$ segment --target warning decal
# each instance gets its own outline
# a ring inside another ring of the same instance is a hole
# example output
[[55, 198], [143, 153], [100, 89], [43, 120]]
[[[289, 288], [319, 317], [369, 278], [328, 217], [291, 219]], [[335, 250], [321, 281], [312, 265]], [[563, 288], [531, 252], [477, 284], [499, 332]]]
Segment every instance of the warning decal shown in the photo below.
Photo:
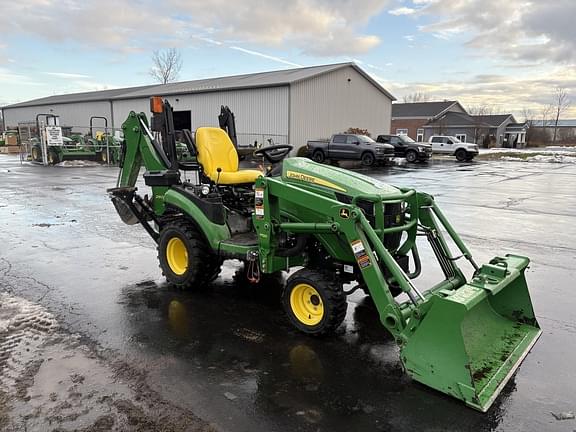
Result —
[[363, 244], [361, 240], [356, 240], [350, 243], [359, 267], [362, 269], [369, 267], [371, 264], [370, 258], [367, 254]]

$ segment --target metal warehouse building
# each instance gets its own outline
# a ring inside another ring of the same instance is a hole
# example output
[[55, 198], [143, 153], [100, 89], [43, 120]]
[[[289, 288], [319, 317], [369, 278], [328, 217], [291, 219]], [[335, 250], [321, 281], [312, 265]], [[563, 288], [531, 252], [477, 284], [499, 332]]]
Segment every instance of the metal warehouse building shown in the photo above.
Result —
[[391, 117], [391, 105], [394, 97], [357, 65], [353, 63], [327, 65], [156, 85], [52, 96], [2, 107], [6, 127], [16, 127], [18, 123], [34, 121], [38, 113], [48, 113], [59, 115], [61, 126], [72, 126], [75, 131], [86, 131], [91, 116], [102, 116], [107, 118], [111, 127], [120, 128], [130, 111], [149, 112], [149, 96], [159, 95], [166, 97], [174, 108], [176, 129], [194, 129], [201, 126], [218, 126], [218, 116], [221, 105], [228, 105], [235, 114], [239, 145], [247, 145], [270, 137], [277, 143], [291, 143], [297, 148], [305, 144], [308, 139], [325, 138], [336, 132], [341, 132], [351, 127], [367, 129], [373, 135], [380, 133], [389, 133]]

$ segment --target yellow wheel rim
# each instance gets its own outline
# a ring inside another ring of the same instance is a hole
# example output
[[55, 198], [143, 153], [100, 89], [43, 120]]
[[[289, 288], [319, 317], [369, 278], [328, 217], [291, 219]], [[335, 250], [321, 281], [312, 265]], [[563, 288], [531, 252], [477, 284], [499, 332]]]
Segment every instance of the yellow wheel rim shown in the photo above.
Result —
[[291, 309], [295, 317], [302, 323], [306, 325], [313, 326], [321, 322], [324, 315], [324, 306], [320, 295], [317, 290], [308, 284], [302, 283], [294, 286], [290, 294], [290, 303]]
[[188, 267], [188, 255], [186, 247], [184, 243], [181, 239], [177, 237], [172, 237], [168, 242], [166, 249], [166, 256], [168, 264], [172, 272], [177, 275], [181, 275], [185, 273]]

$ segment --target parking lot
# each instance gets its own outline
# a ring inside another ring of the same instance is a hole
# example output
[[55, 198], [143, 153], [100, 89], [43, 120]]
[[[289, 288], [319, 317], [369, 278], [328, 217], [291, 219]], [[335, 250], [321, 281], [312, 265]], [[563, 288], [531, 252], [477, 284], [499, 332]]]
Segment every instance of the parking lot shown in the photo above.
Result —
[[[505, 252], [526, 255], [533, 261], [526, 276], [543, 335], [488, 413], [475, 412], [459, 402], [411, 381], [402, 371], [395, 344], [379, 323], [377, 313], [359, 292], [350, 297], [346, 321], [335, 338], [311, 339], [295, 332], [285, 321], [279, 302], [280, 281], [257, 289], [235, 283], [236, 262], [227, 263], [213, 287], [196, 293], [180, 292], [165, 283], [158, 268], [155, 247], [142, 228], [122, 224], [104, 191], [115, 184], [118, 168], [99, 166], [37, 166], [21, 162], [14, 156], [0, 155], [0, 285], [2, 289], [0, 364], [5, 378], [0, 383], [0, 426], [10, 430], [112, 430], [335, 431], [411, 430], [442, 431], [575, 431], [576, 420], [556, 420], [552, 413], [576, 411], [576, 343], [576, 298], [574, 294], [576, 275], [576, 164], [499, 161], [460, 163], [448, 159], [419, 164], [375, 168], [361, 172], [396, 185], [410, 186], [432, 194], [480, 263]], [[432, 285], [439, 274], [434, 270], [417, 283], [422, 288]], [[18, 334], [17, 329], [27, 325], [33, 330]]]

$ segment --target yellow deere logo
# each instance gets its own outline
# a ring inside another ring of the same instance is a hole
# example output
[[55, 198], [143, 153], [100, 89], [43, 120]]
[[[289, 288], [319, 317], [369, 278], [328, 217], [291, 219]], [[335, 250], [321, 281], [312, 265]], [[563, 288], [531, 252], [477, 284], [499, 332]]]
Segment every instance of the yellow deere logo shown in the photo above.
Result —
[[345, 208], [341, 208], [340, 211], [340, 217], [344, 219], [348, 219], [350, 216], [350, 214], [349, 209]]
[[292, 171], [287, 171], [287, 177], [292, 179], [296, 179], [302, 181], [319, 185], [323, 186], [343, 192], [347, 192], [345, 189], [333, 183], [323, 179], [309, 175], [298, 172]]

